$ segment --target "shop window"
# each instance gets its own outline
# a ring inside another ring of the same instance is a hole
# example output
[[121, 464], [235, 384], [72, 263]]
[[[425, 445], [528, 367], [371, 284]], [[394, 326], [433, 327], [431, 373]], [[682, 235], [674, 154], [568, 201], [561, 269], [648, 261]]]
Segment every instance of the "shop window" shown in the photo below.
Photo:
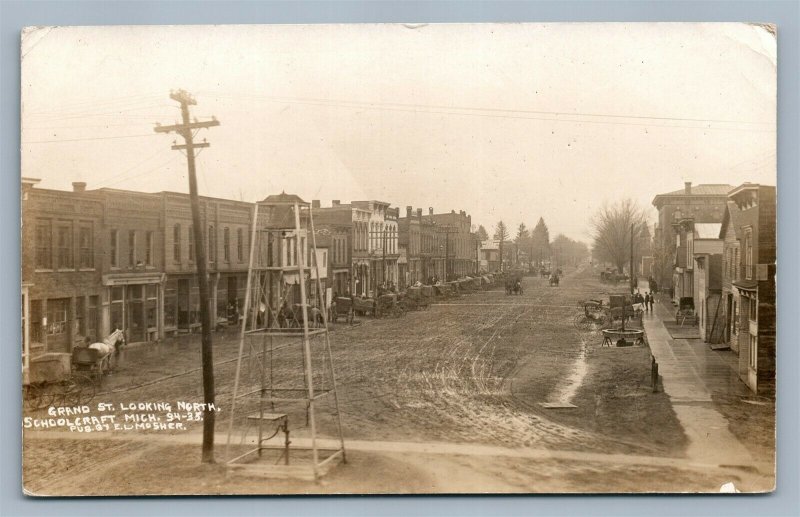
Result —
[[165, 327], [172, 328], [177, 327], [178, 301], [177, 290], [178, 292], [177, 281], [173, 280], [168, 280], [165, 287], [164, 294], [164, 323]]
[[752, 321], [757, 321], [757, 304], [758, 306], [757, 298], [750, 298], [749, 301], [749, 319]]
[[38, 221], [36, 227], [36, 233], [35, 237], [36, 245], [36, 255], [35, 257], [37, 269], [52, 269], [52, 233], [50, 221]]
[[30, 339], [32, 343], [41, 343], [44, 341], [43, 336], [43, 332], [42, 319], [43, 315], [42, 310], [42, 304], [41, 300], [32, 300], [30, 303]]
[[749, 335], [749, 365], [751, 369], [757, 369], [757, 336]]
[[98, 340], [97, 331], [98, 326], [97, 323], [97, 314], [99, 303], [99, 296], [90, 296], [86, 312], [86, 330], [85, 335], [89, 337], [94, 342]]
[[63, 334], [67, 332], [67, 323], [68, 299], [54, 299], [48, 300], [47, 309], [47, 334], [52, 336], [53, 335]]
[[76, 312], [75, 317], [77, 325], [79, 335], [86, 336], [86, 319], [85, 321], [86, 302], [85, 297], [77, 297], [76, 300]]
[[158, 302], [157, 298], [158, 292], [158, 288], [157, 284], [147, 284], [145, 287], [145, 294], [146, 298], [145, 303], [145, 308], [146, 326], [149, 332], [150, 331], [156, 330], [158, 325]]

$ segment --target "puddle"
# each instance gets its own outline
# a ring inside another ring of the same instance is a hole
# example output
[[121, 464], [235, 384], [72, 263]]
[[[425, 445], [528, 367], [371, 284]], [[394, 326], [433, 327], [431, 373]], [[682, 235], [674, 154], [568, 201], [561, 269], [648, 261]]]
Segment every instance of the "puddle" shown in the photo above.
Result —
[[581, 337], [581, 347], [580, 352], [572, 368], [570, 375], [565, 380], [563, 385], [559, 386], [555, 393], [548, 399], [548, 404], [553, 405], [570, 406], [588, 371], [588, 365], [586, 357], [586, 343]]

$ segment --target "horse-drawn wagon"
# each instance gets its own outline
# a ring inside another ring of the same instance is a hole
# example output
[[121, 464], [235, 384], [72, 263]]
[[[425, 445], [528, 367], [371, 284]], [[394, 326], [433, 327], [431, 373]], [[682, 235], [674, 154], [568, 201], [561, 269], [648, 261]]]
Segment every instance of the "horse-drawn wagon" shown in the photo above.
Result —
[[367, 315], [375, 316], [375, 303], [374, 299], [368, 298], [364, 298], [355, 297], [353, 300], [353, 309], [355, 314], [364, 316]]
[[387, 316], [398, 317], [403, 315], [405, 311], [403, 304], [399, 303], [399, 296], [396, 294], [384, 294], [379, 296], [376, 300], [374, 314], [376, 318]]
[[430, 306], [430, 298], [426, 296], [423, 287], [409, 287], [406, 291], [403, 302], [407, 310], [427, 310]]
[[[23, 401], [26, 409], [39, 409], [54, 405], [64, 405], [69, 406], [86, 404], [93, 399], [104, 375], [111, 372], [113, 360], [121, 346], [125, 344], [124, 333], [120, 330], [115, 330], [101, 342], [75, 347], [71, 354], [68, 368], [52, 368], [46, 373], [40, 374], [33, 367], [30, 383], [23, 387]], [[38, 364], [34, 361], [32, 365]]]
[[332, 322], [336, 323], [340, 317], [343, 317], [348, 324], [352, 324], [354, 320], [354, 303], [353, 298], [347, 297], [337, 297], [331, 307], [331, 318]]

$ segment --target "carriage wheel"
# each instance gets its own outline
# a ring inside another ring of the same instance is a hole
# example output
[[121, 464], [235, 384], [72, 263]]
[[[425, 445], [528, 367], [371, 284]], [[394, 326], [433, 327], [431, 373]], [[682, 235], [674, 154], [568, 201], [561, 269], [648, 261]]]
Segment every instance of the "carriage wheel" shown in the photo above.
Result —
[[574, 319], [574, 325], [577, 329], [581, 330], [585, 330], [586, 324], [586, 320], [585, 315], [581, 314], [578, 314]]
[[46, 385], [40, 384], [31, 384], [23, 387], [23, 404], [25, 409], [30, 410], [35, 410], [44, 408], [50, 406], [53, 400], [54, 393]]
[[62, 400], [63, 405], [68, 406], [82, 405], [91, 401], [94, 397], [96, 393], [96, 381], [89, 376], [84, 374], [75, 374], [62, 383]]

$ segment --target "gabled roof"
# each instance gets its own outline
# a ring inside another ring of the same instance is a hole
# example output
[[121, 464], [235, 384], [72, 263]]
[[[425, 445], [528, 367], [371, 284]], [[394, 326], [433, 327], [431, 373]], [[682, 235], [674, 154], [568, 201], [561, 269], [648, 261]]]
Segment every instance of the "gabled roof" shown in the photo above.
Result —
[[309, 204], [304, 201], [298, 196], [294, 194], [287, 194], [283, 191], [281, 194], [275, 195], [270, 195], [260, 202], [262, 203], [269, 204], [294, 204], [296, 203], [305, 205]]
[[741, 225], [741, 213], [735, 202], [729, 201], [726, 204], [726, 209], [724, 213], [719, 233], [719, 238], [724, 240], [726, 237], [727, 228], [730, 221], [734, 230], [735, 238], [739, 240], [740, 236], [739, 233]]

